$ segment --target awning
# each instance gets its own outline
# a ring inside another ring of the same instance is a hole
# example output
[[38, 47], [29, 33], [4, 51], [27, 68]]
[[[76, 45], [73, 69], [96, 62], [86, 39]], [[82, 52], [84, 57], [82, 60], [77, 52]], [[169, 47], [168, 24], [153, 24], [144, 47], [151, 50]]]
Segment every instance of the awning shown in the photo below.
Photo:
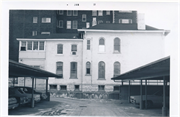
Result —
[[163, 80], [163, 76], [164, 77], [168, 80], [169, 80], [170, 70], [170, 57], [166, 57], [164, 58], [163, 58], [159, 60], [153, 62], [140, 67], [125, 73], [113, 78], [110, 79], [113, 80], [124, 80], [122, 81], [129, 80]]
[[28, 65], [16, 62], [17, 61], [9, 60], [9, 77], [31, 77], [40, 78], [44, 78], [46, 79], [48, 77], [53, 77], [60, 78], [60, 76], [56, 74], [40, 69], [32, 67]]

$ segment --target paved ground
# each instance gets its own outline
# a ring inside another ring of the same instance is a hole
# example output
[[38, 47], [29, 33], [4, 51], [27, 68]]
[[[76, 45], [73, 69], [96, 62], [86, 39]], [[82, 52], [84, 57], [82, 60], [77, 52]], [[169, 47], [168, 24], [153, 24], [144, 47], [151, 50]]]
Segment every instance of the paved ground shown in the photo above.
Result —
[[51, 101], [49, 102], [46, 101], [36, 104], [34, 108], [26, 107], [28, 106], [20, 107], [19, 107], [13, 110], [9, 110], [9, 115], [26, 115], [53, 116], [144, 116], [161, 116], [161, 108], [151, 109], [144, 110], [140, 110], [138, 107], [134, 107], [133, 105], [126, 102], [121, 102], [118, 100], [112, 100], [98, 99], [100, 100], [94, 99], [77, 99], [59, 98], [51, 98]]

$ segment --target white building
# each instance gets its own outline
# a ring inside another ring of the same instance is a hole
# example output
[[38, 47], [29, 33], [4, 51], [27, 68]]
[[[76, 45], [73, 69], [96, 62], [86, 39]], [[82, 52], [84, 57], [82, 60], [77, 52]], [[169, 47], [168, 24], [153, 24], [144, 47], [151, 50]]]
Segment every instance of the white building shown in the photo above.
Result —
[[58, 90], [65, 90], [72, 91], [76, 90], [87, 91], [97, 91], [101, 90], [110, 91], [117, 90], [113, 87], [118, 84], [110, 79], [115, 76], [156, 60], [164, 57], [165, 52], [164, 43], [164, 38], [169, 32], [165, 30], [157, 29], [146, 25], [146, 27], [142, 22], [142, 25], [130, 24], [101, 24], [91, 27], [87, 29], [78, 29], [79, 33], [81, 33], [83, 38], [78, 38], [73, 34], [64, 35], [64, 34], [45, 35], [35, 36], [31, 38], [17, 38], [20, 44], [19, 51], [19, 61], [26, 64], [34, 66], [40, 66], [40, 68], [44, 69], [51, 72], [56, 73], [62, 76], [62, 79], [52, 78], [49, 79], [49, 87], [50, 89], [54, 88]]

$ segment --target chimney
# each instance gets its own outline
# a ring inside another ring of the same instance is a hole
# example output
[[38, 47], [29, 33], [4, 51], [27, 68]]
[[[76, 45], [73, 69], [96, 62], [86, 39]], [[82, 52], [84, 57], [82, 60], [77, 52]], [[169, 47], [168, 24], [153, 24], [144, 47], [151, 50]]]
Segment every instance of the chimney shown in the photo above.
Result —
[[138, 13], [137, 22], [137, 29], [140, 30], [145, 30], [145, 23], [144, 14], [140, 13], [139, 15]]

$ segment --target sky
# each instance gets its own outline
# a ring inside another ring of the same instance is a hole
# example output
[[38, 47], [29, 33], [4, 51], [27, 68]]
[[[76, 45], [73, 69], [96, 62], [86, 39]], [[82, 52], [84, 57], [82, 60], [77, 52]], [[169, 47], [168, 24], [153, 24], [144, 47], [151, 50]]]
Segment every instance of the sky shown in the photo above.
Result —
[[[153, 2], [149, 3], [137, 2], [121, 3], [116, 1], [114, 2], [95, 2], [93, 1], [88, 3], [78, 2], [76, 2], [72, 3], [68, 1], [60, 2], [52, 2], [39, 1], [35, 3], [35, 2], [30, 1], [30, 2], [15, 1], [13, 2], [3, 2], [2, 7], [1, 18], [1, 40], [1, 53], [1, 63], [2, 63], [8, 63], [8, 47], [9, 27], [8, 23], [9, 19], [8, 12], [9, 14], [9, 9], [34, 9], [55, 10], [66, 9], [71, 10], [69, 9], [78, 10], [85, 10], [83, 9], [90, 10], [94, 9], [115, 10], [137, 10], [138, 13], [144, 13], [145, 15], [145, 24], [161, 29], [170, 30], [170, 32], [165, 38], [165, 55], [167, 56], [171, 56], [171, 69], [171, 76], [173, 80], [171, 80], [171, 91], [173, 99], [171, 102], [175, 109], [171, 109], [171, 115], [176, 115], [180, 113], [176, 110], [179, 110], [179, 106], [177, 106], [177, 102], [179, 105], [179, 95], [176, 94], [180, 94], [179, 89], [179, 76], [179, 39], [179, 17], [178, 15], [179, 7], [177, 2]], [[3, 75], [1, 74], [1, 77], [8, 73], [7, 68], [8, 70], [8, 66], [3, 66], [3, 70], [5, 70]], [[5, 85], [9, 82], [1, 84], [1, 86]], [[80, 5], [78, 6], [74, 6], [74, 4], [78, 4], [77, 3]], [[1, 65], [1, 71], [2, 73], [2, 64]], [[174, 93], [175, 89], [177, 91], [179, 91]], [[9, 76], [5, 75], [5, 78]]]

